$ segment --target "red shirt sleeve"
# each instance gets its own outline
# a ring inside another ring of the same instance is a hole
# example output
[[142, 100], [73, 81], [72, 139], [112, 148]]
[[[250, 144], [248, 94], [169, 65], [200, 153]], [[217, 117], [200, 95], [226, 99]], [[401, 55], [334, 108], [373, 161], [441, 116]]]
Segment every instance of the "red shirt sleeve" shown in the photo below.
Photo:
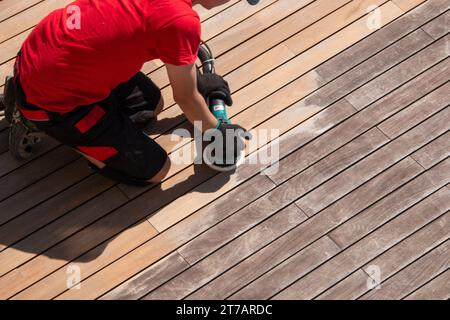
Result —
[[176, 65], [184, 65], [193, 64], [196, 60], [201, 38], [201, 25], [198, 17], [187, 15], [178, 18], [157, 31], [156, 40], [156, 50], [160, 59], [165, 63]]

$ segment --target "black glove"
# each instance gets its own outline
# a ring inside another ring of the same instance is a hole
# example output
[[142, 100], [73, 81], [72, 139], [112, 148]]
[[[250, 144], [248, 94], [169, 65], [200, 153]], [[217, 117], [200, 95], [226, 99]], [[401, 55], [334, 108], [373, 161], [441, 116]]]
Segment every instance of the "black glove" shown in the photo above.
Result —
[[230, 107], [233, 103], [229, 86], [228, 82], [223, 79], [223, 77], [213, 73], [202, 74], [198, 69], [197, 71], [197, 86], [200, 93], [205, 99], [210, 98], [216, 98], [223, 99], [225, 103]]
[[[251, 135], [247, 130], [240, 126], [235, 124], [220, 123], [216, 130], [215, 128], [209, 132], [205, 133], [205, 135], [209, 135], [212, 139], [207, 148], [213, 148], [213, 150], [218, 152], [212, 152], [212, 159], [214, 164], [220, 167], [232, 166], [236, 164], [242, 151], [245, 149], [244, 139], [248, 140], [251, 139]], [[217, 142], [215, 138], [218, 135], [222, 137]]]

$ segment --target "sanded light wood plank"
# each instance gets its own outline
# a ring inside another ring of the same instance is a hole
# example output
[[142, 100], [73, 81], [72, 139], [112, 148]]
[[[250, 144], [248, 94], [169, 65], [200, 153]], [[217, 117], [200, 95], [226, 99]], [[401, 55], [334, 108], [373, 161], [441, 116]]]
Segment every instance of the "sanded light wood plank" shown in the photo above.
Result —
[[86, 164], [86, 160], [79, 159], [60, 170], [58, 170], [28, 187], [0, 202], [0, 223], [2, 224], [36, 205], [37, 204], [51, 197], [55, 194], [61, 191], [91, 174], [91, 171]]
[[433, 201], [428, 198], [389, 223], [362, 239], [354, 245], [319, 267], [286, 289], [274, 296], [275, 299], [309, 299], [315, 297], [349, 274], [374, 257], [390, 248], [406, 237], [412, 234], [431, 221], [440, 216], [448, 210], [450, 202], [444, 203], [440, 206], [436, 206]]
[[[275, 293], [289, 285], [292, 279], [296, 279], [306, 274], [339, 252], [339, 249], [335, 243], [326, 236], [325, 236], [294, 255], [250, 284], [228, 298], [232, 300], [261, 300], [270, 298]], [[195, 293], [192, 297], [195, 298]]]
[[[292, 37], [286, 40], [282, 45], [287, 47], [296, 54], [306, 51], [316, 45], [320, 40], [329, 37], [339, 30], [359, 19], [364, 20], [364, 16], [367, 8], [370, 4], [383, 4], [384, 0], [364, 0], [360, 1], [353, 1], [344, 6], [305, 29], [297, 33]], [[248, 78], [251, 74], [259, 71], [267, 53], [254, 57], [250, 62], [239, 68], [247, 71], [241, 76], [235, 71], [226, 76], [226, 80], [238, 87], [248, 82]], [[278, 65], [273, 63], [264, 63], [265, 67], [261, 72], [261, 75], [266, 73]], [[273, 57], [274, 63], [276, 60]], [[284, 59], [287, 60], [289, 56]]]
[[[142, 260], [133, 259], [133, 265], [128, 265], [127, 269], [138, 267], [143, 264], [154, 259], [159, 259], [169, 252], [174, 249], [173, 244], [179, 241], [187, 241], [182, 237], [189, 236], [189, 229], [193, 232], [199, 228], [203, 227], [203, 223], [209, 220], [210, 216], [213, 217], [211, 223], [214, 223], [214, 217], [220, 217], [228, 213], [225, 209], [231, 209], [227, 206], [223, 205], [223, 209], [218, 209], [216, 204], [204, 210], [209, 214], [200, 219], [202, 225], [195, 225], [190, 227], [182, 226], [182, 229], [175, 228], [176, 232], [168, 235], [168, 238], [157, 238], [157, 244], [151, 251], [151, 255], [148, 254], [142, 255]], [[60, 281], [61, 277], [64, 273], [63, 270], [52, 274], [18, 296], [38, 296], [50, 298], [56, 295], [55, 290], [65, 291], [64, 283]], [[123, 220], [124, 225], [108, 223], [111, 218], [111, 214], [104, 219], [85, 232], [85, 234], [91, 233], [91, 237], [100, 239], [106, 235], [103, 233], [111, 234], [119, 232], [117, 227], [125, 227], [128, 222]], [[130, 213], [141, 214], [148, 210], [151, 203], [155, 203], [155, 199], [161, 199], [161, 195], [147, 200], [135, 201], [125, 206], [118, 212], [116, 210], [116, 219], [120, 219], [120, 214], [130, 216]], [[100, 255], [102, 247], [94, 249], [93, 252], [97, 252], [96, 259], [84, 265], [82, 271], [87, 276], [98, 270], [101, 265], [107, 265], [113, 261], [109, 255]], [[68, 246], [73, 247], [75, 256], [85, 251], [86, 245], [95, 245], [100, 242], [85, 241], [85, 237], [76, 236], [70, 241], [74, 244], [64, 243], [60, 245], [60, 249]], [[40, 276], [38, 273], [36, 281], [46, 274], [65, 264], [65, 261], [50, 261], [44, 264], [40, 264]], [[130, 233], [130, 238], [121, 236], [116, 238], [116, 243], [120, 243], [123, 248], [127, 246], [133, 248], [139, 245]], [[102, 225], [111, 225], [116, 227], [104, 230], [100, 235], [98, 231]], [[32, 262], [25, 267], [31, 272], [36, 268]], [[120, 275], [116, 273], [112, 276], [115, 280], [109, 283], [113, 286]], [[89, 252], [81, 257], [84, 261], [90, 254]], [[27, 282], [33, 282], [33, 277], [26, 277]], [[180, 177], [179, 183], [188, 177]], [[141, 236], [140, 234], [135, 236], [138, 242]], [[47, 290], [41, 290], [40, 285], [43, 285]], [[12, 290], [17, 290], [17, 288], [9, 289], [9, 295]], [[228, 199], [228, 203], [232, 204], [234, 202]], [[144, 221], [140, 224], [148, 224], [148, 222]], [[247, 201], [247, 199], [243, 199], [239, 201]], [[215, 215], [217, 209], [218, 216]], [[146, 267], [142, 267], [138, 272]], [[0, 278], [0, 282], [4, 279]], [[25, 285], [23, 283], [18, 286]]]
[[439, 40], [402, 63], [398, 65], [379, 77], [373, 80], [364, 86], [347, 96], [348, 101], [354, 105], [357, 109], [361, 109], [377, 100], [385, 94], [388, 93], [396, 88], [401, 84], [408, 81], [429, 68], [439, 61], [449, 56], [448, 44], [449, 37]]
[[[293, 52], [298, 54], [315, 45], [322, 46], [319, 42], [334, 33], [336, 29], [351, 23], [365, 14], [365, 7], [363, 4], [367, 5], [368, 1], [358, 2], [356, 4], [350, 3], [337, 11], [297, 34], [295, 38], [291, 38], [267, 52], [259, 56], [253, 56], [254, 59], [230, 73], [225, 77], [229, 82], [234, 90], [239, 89], [246, 84], [250, 83], [254, 79], [265, 74], [271, 70], [277, 67], [290, 58]], [[329, 47], [340, 46], [342, 41], [334, 43], [341, 36], [340, 33], [326, 40], [328, 49], [321, 47], [320, 52], [316, 52], [316, 47], [298, 56], [290, 63], [294, 64], [290, 70], [283, 70], [283, 74], [278, 75], [284, 80], [291, 76], [291, 72], [296, 71], [294, 79], [307, 70], [308, 65], [321, 55], [329, 53]], [[182, 113], [178, 106], [174, 106], [175, 109], [169, 108], [166, 114], [162, 113], [161, 116], [166, 116], [175, 117]], [[241, 107], [242, 103], [239, 98], [243, 91], [239, 91], [234, 94], [235, 106], [229, 110], [233, 113], [237, 106]], [[343, 31], [349, 35], [342, 35], [346, 41], [349, 37], [355, 36], [351, 26]], [[362, 18], [357, 23], [359, 29], [368, 29]], [[230, 54], [232, 59], [237, 63], [236, 56], [233, 49]], [[275, 74], [271, 73], [271, 84], [275, 82]], [[244, 43], [241, 47], [248, 51], [247, 43]], [[221, 67], [219, 56], [217, 67], [219, 71]], [[277, 37], [268, 32], [267, 37]], [[225, 61], [224, 67], [230, 63], [230, 61]], [[382, 8], [387, 9], [389, 3]], [[264, 91], [262, 83], [260, 90]], [[386, 14], [391, 14], [395, 12], [390, 11]], [[322, 59], [325, 60], [332, 55]], [[244, 92], [249, 88], [244, 88]], [[168, 130], [168, 126], [163, 129]], [[219, 72], [225, 72], [225, 69]], [[283, 69], [282, 65], [279, 69]]]
[[23, 31], [33, 27], [44, 17], [49, 13], [55, 9], [64, 7], [72, 1], [68, 0], [47, 0], [43, 1], [27, 10], [20, 13], [10, 19], [6, 20], [0, 24], [0, 28], [2, 29], [2, 33], [0, 35], [0, 43], [8, 39], [13, 37]]
[[299, 224], [307, 218], [294, 204], [282, 210], [254, 228], [231, 242], [220, 251], [212, 254], [209, 258], [198, 263], [181, 274], [145, 296], [144, 299], [172, 299], [183, 296], [190, 292], [206, 281], [216, 276], [238, 261], [243, 259], [251, 254], [255, 251], [263, 247], [281, 235]]
[[7, 19], [16, 14], [27, 9], [28, 8], [42, 1], [43, 0], [2, 0], [0, 3], [0, 22]]
[[378, 128], [385, 133], [388, 137], [392, 139], [405, 132], [407, 128], [411, 128], [430, 116], [446, 107], [448, 107], [450, 99], [450, 81], [434, 91], [422, 98], [412, 105], [389, 118], [379, 125]]
[[406, 12], [419, 5], [426, 1], [427, 0], [392, 0], [393, 2], [403, 10]]
[[[209, 39], [221, 33], [237, 24], [251, 16], [257, 12], [265, 9], [267, 10], [271, 10], [271, 4], [275, 3], [280, 0], [261, 0], [257, 6], [249, 6], [246, 1], [239, 1], [234, 5], [223, 11], [214, 16], [215, 17], [206, 21], [202, 24], [202, 38], [205, 40]], [[303, 0], [298, 2], [305, 1]]]
[[442, 36], [443, 36], [449, 32], [450, 32], [450, 11], [445, 12], [445, 13], [431, 21], [422, 27], [425, 32], [426, 32], [434, 38], [437, 39]]
[[[20, 2], [15, 4], [17, 6], [24, 7], [26, 2], [30, 3], [34, 2], [37, 8], [33, 7], [29, 8], [28, 10], [21, 13], [20, 15], [29, 16], [29, 20], [33, 21], [32, 25], [27, 24], [21, 28], [20, 24], [17, 25], [18, 29], [16, 30], [17, 35], [12, 37], [8, 40], [0, 44], [0, 64], [10, 59], [12, 59], [19, 50], [23, 42], [32, 30], [31, 28], [35, 26], [42, 19], [53, 10], [63, 7], [70, 2], [53, 2], [53, 4], [47, 5], [42, 3], [49, 0], [43, 1], [39, 0], [20, 0]], [[211, 10], [197, 10], [199, 6], [195, 6], [194, 8], [199, 14], [202, 22], [215, 15], [221, 11], [230, 7], [239, 2], [234, 0]], [[145, 66], [145, 70], [151, 71], [155, 69], [160, 65], [154, 62], [148, 62]], [[24, 18], [21, 16], [11, 18], [12, 20], [17, 19], [21, 22]], [[248, 11], [248, 8], [241, 8], [241, 15]], [[9, 10], [15, 10], [14, 6], [9, 5]], [[237, 21], [232, 18], [228, 17], [231, 23]], [[0, 6], [2, 6], [4, 2], [9, 3], [5, 0], [0, 2]], [[224, 24], [217, 22], [216, 25], [220, 26]], [[3, 13], [3, 11], [1, 11], [0, 18]], [[2, 24], [0, 24], [1, 29]]]
[[450, 269], [449, 269], [426, 284], [409, 295], [404, 299], [408, 300], [448, 300], [450, 297]]
[[[0, 64], [8, 63], [8, 66], [11, 66], [11, 64], [15, 58], [21, 47], [23, 43], [30, 33], [31, 33], [32, 29], [28, 29], [30, 30], [25, 31], [18, 35], [0, 44], [0, 53], [1, 51], [0, 60]], [[9, 73], [11, 74], [13, 73], [13, 69], [8, 69]], [[3, 82], [4, 78], [2, 76], [2, 85], [4, 84]]]
[[[55, 245], [59, 242], [71, 236], [96, 220], [107, 214], [109, 211], [126, 202], [127, 198], [118, 190], [113, 188], [98, 196], [93, 200], [81, 205], [73, 210], [65, 214], [62, 218], [55, 221], [11, 246], [0, 253], [0, 273], [3, 274], [30, 260], [40, 254], [46, 255], [51, 258], [62, 260], [70, 260], [74, 256], [64, 251], [54, 251], [44, 252], [49, 248]], [[68, 204], [64, 205], [59, 204], [60, 197], [56, 197], [51, 199], [50, 204], [60, 205], [54, 209], [47, 209], [47, 211], [55, 211], [54, 215], [58, 214], [62, 211], [72, 209], [77, 199], [68, 201]], [[19, 235], [24, 234], [31, 228], [25, 228], [25, 231], [16, 227], [24, 226], [22, 218], [15, 225], [11, 226], [7, 229], [9, 233], [9, 238], [19, 238]], [[51, 218], [47, 213], [43, 218], [39, 219], [34, 225], [43, 220]], [[18, 235], [12, 234], [14, 226], [16, 228]], [[80, 184], [80, 188], [86, 187], [86, 184]], [[97, 193], [102, 191], [100, 184]], [[88, 196], [86, 191], [84, 191], [84, 197]], [[74, 198], [73, 193], [70, 198]], [[6, 239], [6, 235], [1, 237]], [[39, 210], [33, 210], [34, 213]]]
[[384, 147], [342, 173], [335, 177], [330, 181], [322, 185], [296, 202], [299, 206], [308, 216], [312, 216], [348, 192], [369, 180], [399, 160], [415, 151], [449, 129], [445, 121], [450, 121], [450, 108], [442, 111], [415, 128], [401, 136]]
[[448, 170], [449, 161], [446, 161], [434, 167], [394, 192], [378, 203], [361, 213], [350, 221], [333, 230], [329, 235], [341, 248], [346, 248], [367, 234], [396, 216], [408, 208], [414, 205], [434, 192], [445, 185], [450, 180], [450, 173]]
[[316, 69], [321, 77], [327, 81], [330, 81], [352, 67], [357, 65], [379, 51], [389, 46], [417, 28], [438, 16], [440, 14], [450, 8], [450, 3], [446, 0], [428, 0], [418, 7], [385, 26], [380, 30], [350, 47], [342, 53], [327, 61]]
[[179, 253], [175, 252], [137, 275], [131, 280], [124, 283], [102, 297], [101, 300], [135, 300], [140, 298], [152, 290], [154, 290], [175, 275], [187, 269], [189, 265]]
[[[232, 50], [217, 57], [217, 69], [219, 73], [226, 74], [260, 55], [273, 46], [277, 45], [306, 27], [311, 30], [309, 35], [314, 34], [313, 29], [316, 33], [318, 29], [326, 29], [328, 25], [318, 20], [320, 19], [346, 3], [348, 3], [348, 0], [333, 1], [333, 4], [328, 1], [319, 0], [314, 2], [284, 19], [278, 23], [248, 39], [244, 44], [237, 47]], [[261, 16], [256, 16], [257, 20], [270, 19], [267, 15], [263, 17], [261, 12]], [[335, 18], [334, 22], [342, 23], [345, 19], [340, 19]], [[314, 36], [312, 39], [308, 39], [305, 34], [304, 40], [309, 41], [314, 41]], [[225, 41], [225, 35], [219, 35]], [[247, 50], [250, 46], [253, 50]], [[308, 27], [314, 23], [315, 26]], [[221, 42], [219, 38], [216, 42]], [[353, 4], [352, 9], [356, 8]], [[234, 83], [230, 83], [235, 87]], [[292, 0], [289, 4], [292, 5]], [[334, 30], [338, 29], [335, 26]], [[286, 59], [290, 58], [287, 55]]]
[[428, 169], [433, 166], [438, 162], [449, 156], [450, 150], [450, 132], [447, 133], [438, 138], [434, 141], [428, 144], [419, 150], [415, 152], [412, 156], [415, 160], [425, 168]]
[[359, 297], [361, 293], [369, 286], [371, 287], [377, 285], [365, 272], [359, 269], [340, 282], [317, 297], [316, 299], [321, 300], [353, 300]]
[[[419, 259], [412, 264], [383, 283], [380, 290], [373, 291], [363, 296], [362, 299], [367, 300], [383, 299], [384, 300], [401, 299], [431, 279], [436, 275], [446, 270], [450, 267], [450, 241], [447, 241], [439, 246], [435, 249]], [[446, 224], [448, 229], [450, 214], [446, 216]]]
[[[389, 193], [399, 185], [417, 175], [423, 169], [411, 160], [405, 160], [380, 176], [372, 180], [366, 185], [356, 190], [346, 197], [315, 216], [309, 219], [252, 256], [242, 262], [198, 290], [195, 295], [207, 297], [211, 299], [222, 299], [232, 294], [244, 286], [265, 273], [277, 265], [324, 235], [339, 224], [344, 222], [383, 196]], [[364, 200], [361, 199], [362, 195], [367, 195]]]
[[[98, 255], [109, 256], [112, 261], [120, 257], [120, 253], [124, 243], [120, 240], [126, 238], [131, 241], [144, 243], [148, 237], [153, 237], [158, 233], [149, 223], [136, 225], [123, 231], [120, 239], [115, 238], [87, 254], [81, 259], [72, 262], [64, 268], [65, 262], [57, 259], [52, 259], [45, 255], [39, 255], [29, 263], [34, 266], [26, 272], [16, 272], [17, 268], [1, 278], [2, 285], [0, 288], [0, 295], [3, 297], [10, 297], [19, 285], [25, 287], [33, 283], [33, 278], [37, 276], [39, 280], [43, 276], [42, 269], [49, 263], [59, 263], [62, 268], [57, 278], [53, 280], [67, 290], [67, 268], [73, 264], [83, 270], [86, 264], [94, 264]], [[76, 254], [78, 247], [67, 244], [64, 246], [54, 247], [53, 252], [56, 256], [66, 256]], [[48, 296], [48, 299], [53, 297], [53, 292], [41, 289], [40, 296]], [[80, 232], [75, 235], [86, 242], [89, 239], [84, 232]], [[101, 229], [97, 229], [97, 232], [101, 232]], [[105, 229], [109, 226], [104, 225]]]
[[[267, 73], [272, 69], [282, 64], [295, 55], [282, 43], [264, 53], [267, 48], [280, 42], [317, 20], [319, 21], [302, 32], [303, 43], [306, 50], [335, 31], [338, 25], [344, 26], [360, 17], [363, 13], [354, 6], [347, 6], [321, 21], [319, 19], [332, 11], [348, 1], [340, 0], [334, 2], [331, 6], [325, 1], [316, 2], [268, 29], [263, 31], [248, 41], [242, 43], [232, 50], [216, 58], [216, 69], [219, 74], [226, 74], [225, 78], [231, 85], [232, 91], [237, 91], [257, 78]], [[288, 13], [302, 6], [302, 2], [296, 2], [294, 8], [290, 1], [282, 1], [277, 9], [280, 15]], [[161, 113], [160, 117], [177, 117], [183, 114], [178, 106], [172, 106]], [[222, 43], [231, 41], [236, 42], [242, 36], [248, 36], [248, 32], [239, 32], [235, 36], [223, 35]], [[168, 85], [168, 78], [155, 80], [161, 86]], [[171, 104], [175, 102], [170, 95], [165, 101]], [[165, 131], [171, 128], [167, 125], [157, 129]], [[175, 123], [169, 123], [175, 125], [185, 120], [184, 116]], [[216, 48], [211, 44], [212, 50], [216, 52]], [[237, 68], [232, 73], [227, 73]], [[277, 18], [272, 16], [271, 20]], [[255, 29], [252, 24], [251, 29]], [[167, 90], [163, 89], [163, 94]], [[152, 138], [157, 137], [153, 134]], [[283, 29], [282, 33], [279, 28]]]

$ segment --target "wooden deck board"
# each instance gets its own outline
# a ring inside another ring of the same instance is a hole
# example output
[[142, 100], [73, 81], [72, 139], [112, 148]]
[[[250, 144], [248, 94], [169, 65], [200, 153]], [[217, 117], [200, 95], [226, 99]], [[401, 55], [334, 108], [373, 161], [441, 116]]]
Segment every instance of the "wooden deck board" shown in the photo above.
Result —
[[[449, 107], [450, 54], [449, 3], [444, 0], [341, 0], [332, 2], [321, 0], [263, 0], [259, 6], [250, 7], [243, 1], [234, 0], [211, 11], [199, 9], [204, 30], [203, 35], [217, 55], [217, 68], [231, 84], [236, 104], [229, 112], [234, 121], [252, 129], [279, 129], [280, 171], [272, 173], [270, 163], [244, 164], [231, 176], [188, 164], [175, 164], [162, 185], [143, 188], [125, 186], [92, 174], [76, 153], [51, 140], [46, 140], [38, 154], [27, 162], [13, 160], [8, 153], [8, 132], [3, 121], [0, 127], [0, 298], [123, 299], [187, 298], [192, 299], [231, 298], [313, 298], [324, 299], [431, 298], [448, 299], [448, 222], [450, 170]], [[48, 0], [5, 0], [0, 3], [0, 77], [10, 74], [15, 53], [26, 36], [43, 16], [67, 2]], [[172, 142], [170, 132], [175, 129], [192, 129], [173, 100], [166, 72], [160, 60], [145, 64], [143, 69], [161, 87], [166, 103], [163, 113], [147, 133], [175, 156], [178, 148], [195, 144], [189, 137]], [[67, 290], [65, 269], [72, 264], [80, 266], [83, 276], [81, 290]], [[382, 13], [381, 30], [368, 29], [366, 8], [371, 4], [379, 5]], [[381, 290], [370, 290], [368, 283], [377, 284], [370, 276], [373, 263], [381, 267]], [[266, 149], [257, 150], [247, 145], [248, 160], [257, 159]]]

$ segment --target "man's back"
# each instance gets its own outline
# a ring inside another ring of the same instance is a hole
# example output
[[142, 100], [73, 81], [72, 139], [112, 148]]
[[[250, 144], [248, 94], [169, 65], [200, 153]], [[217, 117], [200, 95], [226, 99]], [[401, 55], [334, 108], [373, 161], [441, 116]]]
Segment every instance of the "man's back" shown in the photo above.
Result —
[[66, 112], [77, 106], [94, 103], [107, 97], [117, 85], [129, 79], [140, 70], [144, 62], [158, 58], [167, 63], [178, 65], [191, 63], [195, 61], [197, 47], [200, 40], [200, 24], [198, 16], [192, 9], [191, 0], [78, 0], [65, 8], [54, 11], [37, 26], [23, 45], [20, 60], [20, 77], [28, 102], [52, 111]]

